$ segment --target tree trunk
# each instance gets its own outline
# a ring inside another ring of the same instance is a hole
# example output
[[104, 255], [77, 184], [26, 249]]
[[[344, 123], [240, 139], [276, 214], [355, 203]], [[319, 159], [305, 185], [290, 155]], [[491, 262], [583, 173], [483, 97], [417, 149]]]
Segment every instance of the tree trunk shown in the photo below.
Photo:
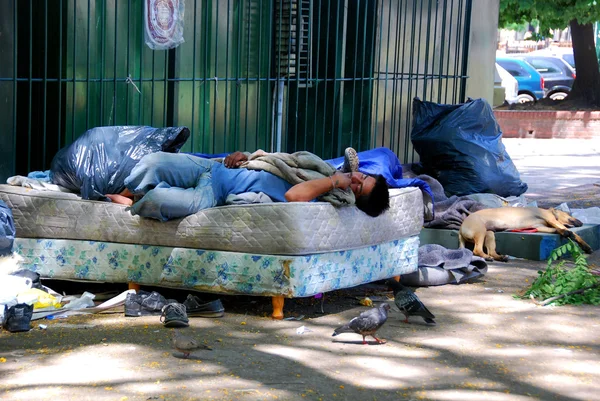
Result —
[[596, 106], [600, 106], [600, 75], [598, 59], [597, 60], [594, 38], [594, 30], [592, 24], [581, 25], [576, 20], [572, 20], [570, 24], [572, 39], [574, 57], [576, 69], [576, 79], [567, 100], [574, 101], [582, 101], [590, 105]]

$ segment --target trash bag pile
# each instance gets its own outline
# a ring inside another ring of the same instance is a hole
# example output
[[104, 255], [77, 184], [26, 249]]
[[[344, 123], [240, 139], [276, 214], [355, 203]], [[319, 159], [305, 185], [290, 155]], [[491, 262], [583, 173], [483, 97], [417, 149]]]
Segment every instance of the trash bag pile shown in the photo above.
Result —
[[460, 196], [478, 193], [493, 193], [503, 197], [518, 196], [527, 191], [527, 184], [521, 181], [519, 173], [501, 141], [502, 132], [495, 119], [491, 106], [483, 99], [470, 100], [464, 104], [448, 105], [422, 101], [416, 98], [413, 103], [413, 123], [411, 138], [414, 147], [420, 158], [420, 169], [417, 174], [426, 174], [435, 178], [441, 183], [447, 196], [456, 195]]
[[98, 200], [107, 200], [104, 194], [116, 194], [125, 190], [124, 181], [138, 161], [145, 155], [159, 151], [175, 153], [179, 151], [191, 134], [187, 127], [176, 127], [156, 128], [145, 126], [114, 126], [93, 128], [87, 131], [71, 144], [58, 152], [52, 160], [50, 172], [50, 179], [52, 183], [80, 193], [83, 199]]

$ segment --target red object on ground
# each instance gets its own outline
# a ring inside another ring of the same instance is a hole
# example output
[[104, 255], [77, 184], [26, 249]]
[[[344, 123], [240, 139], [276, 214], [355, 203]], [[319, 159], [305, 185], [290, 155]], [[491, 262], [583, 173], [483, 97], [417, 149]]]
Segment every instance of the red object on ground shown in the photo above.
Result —
[[520, 229], [508, 230], [509, 232], [513, 232], [530, 233], [534, 233], [538, 232], [537, 228], [523, 228], [525, 229]]

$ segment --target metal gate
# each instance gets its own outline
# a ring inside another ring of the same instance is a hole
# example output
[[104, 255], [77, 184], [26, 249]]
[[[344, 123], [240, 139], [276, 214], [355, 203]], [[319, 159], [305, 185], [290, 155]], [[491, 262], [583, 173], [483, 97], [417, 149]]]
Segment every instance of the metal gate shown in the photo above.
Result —
[[144, 3], [151, 0], [5, 0], [0, 3], [0, 123], [0, 178], [48, 168], [55, 152], [92, 127], [110, 125], [188, 126], [193, 133], [183, 151], [210, 153], [262, 149], [286, 151], [309, 150], [325, 158], [338, 157], [347, 145], [362, 150], [380, 146], [391, 147], [404, 163], [414, 160], [410, 139], [412, 98], [417, 97], [442, 103], [464, 102], [471, 7], [472, 0], [185, 0], [184, 43], [175, 49], [156, 52], [144, 44]]

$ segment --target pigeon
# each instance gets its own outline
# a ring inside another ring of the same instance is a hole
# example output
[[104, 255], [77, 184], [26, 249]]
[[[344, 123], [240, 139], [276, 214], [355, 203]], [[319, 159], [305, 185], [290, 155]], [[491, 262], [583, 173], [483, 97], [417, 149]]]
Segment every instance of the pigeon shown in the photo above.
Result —
[[363, 344], [367, 344], [365, 337], [370, 336], [374, 338], [380, 344], [385, 342], [385, 340], [381, 340], [375, 336], [377, 330], [383, 326], [387, 319], [390, 306], [388, 303], [382, 303], [376, 308], [370, 309], [361, 313], [359, 316], [354, 318], [344, 325], [335, 329], [332, 336], [336, 336], [340, 334], [353, 332], [362, 335], [363, 339]]
[[184, 358], [189, 358], [191, 352], [198, 349], [204, 349], [211, 350], [211, 348], [203, 344], [201, 344], [195, 339], [191, 337], [180, 334], [178, 331], [174, 331], [172, 340], [173, 346], [176, 350], [183, 353]]
[[391, 279], [386, 281], [386, 283], [393, 291], [396, 305], [405, 316], [404, 322], [408, 323], [409, 316], [420, 316], [429, 324], [435, 324], [434, 320], [435, 316], [428, 310], [413, 291], [405, 287], [396, 280]]

